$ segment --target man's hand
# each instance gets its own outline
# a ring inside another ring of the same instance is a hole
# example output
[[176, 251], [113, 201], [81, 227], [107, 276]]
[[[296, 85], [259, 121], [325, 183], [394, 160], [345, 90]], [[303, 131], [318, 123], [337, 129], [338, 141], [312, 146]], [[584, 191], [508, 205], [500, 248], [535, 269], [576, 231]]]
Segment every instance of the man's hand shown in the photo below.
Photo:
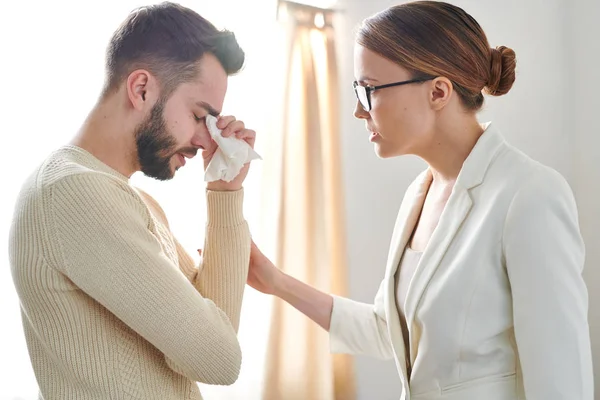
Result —
[[[223, 116], [218, 118], [217, 127], [222, 130], [222, 137], [229, 137], [233, 135], [239, 139], [245, 140], [253, 149], [256, 135], [254, 130], [246, 129], [242, 121], [237, 120], [232, 116]], [[226, 182], [221, 180], [207, 183], [207, 189], [213, 191], [235, 191], [240, 190], [249, 170], [249, 162], [242, 167], [239, 174], [230, 182]], [[217, 148], [216, 144], [213, 140], [211, 148], [203, 151], [202, 156], [204, 160], [204, 169], [206, 170]]]

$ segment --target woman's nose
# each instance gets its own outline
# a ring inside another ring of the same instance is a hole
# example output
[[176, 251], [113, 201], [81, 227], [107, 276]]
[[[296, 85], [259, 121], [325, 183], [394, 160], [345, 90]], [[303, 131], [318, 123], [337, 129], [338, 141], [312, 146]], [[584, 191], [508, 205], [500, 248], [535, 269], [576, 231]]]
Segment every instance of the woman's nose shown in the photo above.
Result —
[[369, 117], [369, 113], [365, 111], [359, 101], [357, 101], [355, 106], [354, 115], [356, 118], [361, 119], [366, 119]]

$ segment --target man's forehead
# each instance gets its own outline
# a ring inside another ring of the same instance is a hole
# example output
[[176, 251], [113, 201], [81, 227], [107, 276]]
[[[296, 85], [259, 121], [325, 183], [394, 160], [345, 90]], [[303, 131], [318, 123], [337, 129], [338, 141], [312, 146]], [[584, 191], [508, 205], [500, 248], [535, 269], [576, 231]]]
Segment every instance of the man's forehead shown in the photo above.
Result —
[[191, 103], [206, 110], [210, 114], [216, 116], [220, 114], [225, 94], [225, 89], [220, 89], [212, 85], [201, 82], [197, 80], [190, 83], [186, 89], [186, 93]]

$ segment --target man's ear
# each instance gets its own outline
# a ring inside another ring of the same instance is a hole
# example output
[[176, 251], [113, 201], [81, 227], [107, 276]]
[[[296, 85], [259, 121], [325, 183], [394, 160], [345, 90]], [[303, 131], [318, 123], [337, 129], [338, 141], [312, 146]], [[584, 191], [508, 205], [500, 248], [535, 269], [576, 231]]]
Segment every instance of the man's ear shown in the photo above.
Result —
[[450, 100], [453, 91], [453, 87], [452, 82], [448, 79], [444, 77], [436, 77], [431, 83], [430, 102], [432, 109], [437, 111], [443, 109]]
[[159, 90], [158, 83], [152, 74], [146, 70], [138, 69], [129, 74], [126, 83], [126, 87], [128, 98], [133, 108], [140, 111], [148, 108], [156, 102], [158, 98]]

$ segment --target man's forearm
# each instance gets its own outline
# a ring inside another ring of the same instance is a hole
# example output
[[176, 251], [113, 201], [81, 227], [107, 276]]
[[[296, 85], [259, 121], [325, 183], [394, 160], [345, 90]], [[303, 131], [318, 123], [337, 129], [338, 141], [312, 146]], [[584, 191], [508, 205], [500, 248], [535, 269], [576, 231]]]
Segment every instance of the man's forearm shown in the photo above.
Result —
[[238, 330], [242, 298], [246, 282], [249, 262], [251, 237], [247, 223], [244, 219], [242, 211], [243, 197], [243, 190], [233, 192], [207, 192], [207, 202], [208, 214], [206, 230], [205, 246], [203, 250], [203, 260], [195, 285], [203, 296], [212, 300], [222, 310], [227, 314], [234, 328]]

